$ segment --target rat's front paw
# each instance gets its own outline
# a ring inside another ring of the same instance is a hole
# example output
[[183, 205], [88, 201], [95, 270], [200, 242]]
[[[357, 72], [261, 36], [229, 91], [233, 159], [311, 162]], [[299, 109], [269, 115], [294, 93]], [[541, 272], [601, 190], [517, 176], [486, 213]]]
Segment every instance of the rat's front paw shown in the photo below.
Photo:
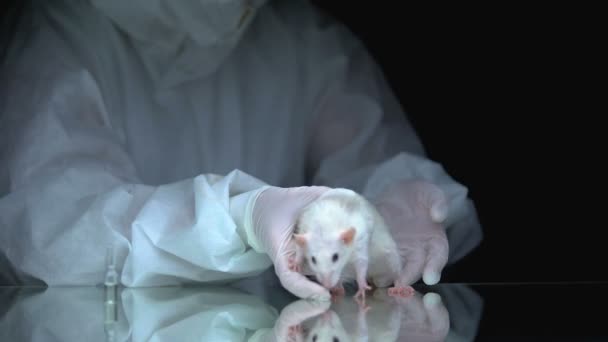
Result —
[[345, 290], [344, 288], [341, 284], [331, 289], [330, 290], [330, 291], [332, 302], [337, 302], [344, 296], [345, 292]]
[[390, 296], [397, 297], [406, 298], [412, 296], [415, 292], [415, 291], [411, 286], [395, 285], [395, 286], [388, 289], [388, 293]]
[[298, 324], [299, 325], [290, 326], [288, 330], [288, 341], [299, 341], [302, 336], [303, 331], [302, 326]]
[[331, 292], [332, 296], [342, 296], [345, 294], [345, 290], [342, 284], [341, 284], [337, 286], [331, 289], [330, 290], [330, 294]]
[[288, 257], [288, 269], [294, 272], [302, 273], [301, 272], [302, 268], [296, 257], [292, 255]]

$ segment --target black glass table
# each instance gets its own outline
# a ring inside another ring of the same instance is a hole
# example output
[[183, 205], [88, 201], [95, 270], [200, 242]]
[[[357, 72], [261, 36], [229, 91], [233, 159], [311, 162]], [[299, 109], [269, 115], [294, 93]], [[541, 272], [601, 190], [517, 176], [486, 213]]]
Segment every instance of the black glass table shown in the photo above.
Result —
[[608, 283], [557, 283], [441, 284], [433, 286], [415, 285], [416, 294], [406, 298], [389, 297], [383, 288], [370, 293], [365, 303], [367, 310], [352, 298], [353, 291], [348, 288], [346, 295], [328, 303], [312, 302], [295, 298], [275, 284], [245, 282], [231, 286], [195, 286], [148, 288], [98, 287], [0, 287], [0, 341], [274, 341], [504, 341], [608, 341], [608, 316], [605, 311], [608, 303]]

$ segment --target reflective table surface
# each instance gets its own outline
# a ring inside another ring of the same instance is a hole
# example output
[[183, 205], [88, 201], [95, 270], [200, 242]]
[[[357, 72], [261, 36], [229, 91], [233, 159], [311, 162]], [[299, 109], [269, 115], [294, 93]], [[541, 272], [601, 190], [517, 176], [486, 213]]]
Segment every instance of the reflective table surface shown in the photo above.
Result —
[[530, 340], [565, 341], [608, 341], [607, 283], [535, 284], [441, 284], [433, 286], [415, 285], [416, 293], [412, 297], [398, 299], [388, 296], [385, 289], [377, 289], [368, 295], [366, 302], [369, 311], [354, 301], [352, 289], [347, 289], [347, 294], [331, 303], [311, 302], [295, 298], [275, 284], [245, 282], [231, 286], [196, 286], [153, 288], [91, 287], [0, 287], [0, 341], [302, 341], [526, 341]]

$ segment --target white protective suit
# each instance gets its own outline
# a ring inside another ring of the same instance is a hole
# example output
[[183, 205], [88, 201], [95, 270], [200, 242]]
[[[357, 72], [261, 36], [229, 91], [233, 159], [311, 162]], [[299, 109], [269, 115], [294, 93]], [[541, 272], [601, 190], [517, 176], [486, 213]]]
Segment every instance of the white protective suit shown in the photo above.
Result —
[[62, 0], [37, 2], [25, 13], [2, 68], [0, 107], [0, 249], [15, 270], [54, 285], [92, 285], [104, 281], [106, 246], [114, 245], [121, 282], [127, 286], [171, 285], [186, 282], [222, 281], [256, 275], [272, 265], [267, 255], [251, 246], [245, 211], [264, 185], [288, 187], [310, 184], [350, 188], [370, 197], [382, 187], [402, 179], [426, 179], [439, 186], [449, 198], [449, 215], [445, 223], [450, 244], [450, 262], [456, 261], [480, 243], [481, 231], [472, 201], [467, 198], [467, 189], [452, 179], [440, 165], [425, 158], [423, 147], [379, 70], [363, 46], [346, 28], [317, 11], [307, 1], [287, 1], [265, 4], [238, 0], [216, 1], [174, 1]]

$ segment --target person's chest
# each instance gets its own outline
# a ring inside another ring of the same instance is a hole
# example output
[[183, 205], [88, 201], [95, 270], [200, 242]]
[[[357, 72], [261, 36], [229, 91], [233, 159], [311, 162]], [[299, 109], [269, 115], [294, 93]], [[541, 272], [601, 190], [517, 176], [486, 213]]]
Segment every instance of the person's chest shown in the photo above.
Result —
[[145, 183], [160, 184], [175, 181], [205, 173], [225, 174], [237, 168], [273, 185], [282, 186], [302, 185], [304, 178], [307, 143], [313, 116], [311, 102], [303, 92], [299, 92], [299, 78], [291, 62], [286, 58], [268, 58], [264, 54], [246, 49], [240, 49], [215, 73], [205, 78], [168, 89], [157, 89], [143, 85], [128, 88], [132, 91], [122, 104], [123, 125], [127, 148], [135, 163], [141, 178]]

